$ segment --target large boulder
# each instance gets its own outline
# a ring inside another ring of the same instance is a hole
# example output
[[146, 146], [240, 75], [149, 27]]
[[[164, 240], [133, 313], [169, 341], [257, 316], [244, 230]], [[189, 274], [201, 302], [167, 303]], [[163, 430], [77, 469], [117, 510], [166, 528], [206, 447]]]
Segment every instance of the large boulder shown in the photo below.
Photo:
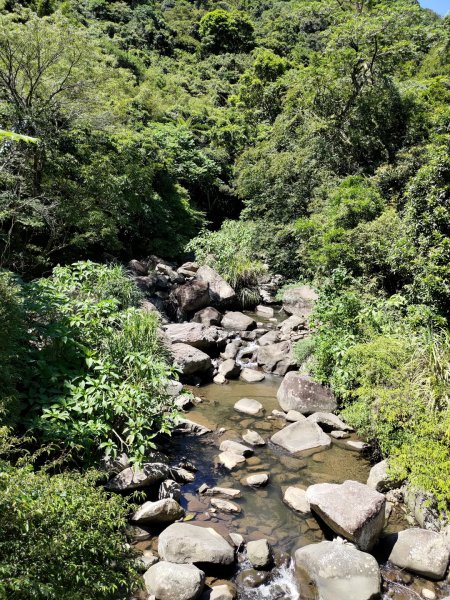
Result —
[[201, 266], [196, 273], [196, 279], [209, 284], [209, 295], [212, 304], [218, 306], [230, 306], [236, 302], [236, 294], [233, 288], [214, 270], [208, 266]]
[[292, 315], [281, 323], [279, 326], [280, 332], [283, 335], [289, 335], [293, 332], [298, 330], [306, 328], [306, 323], [305, 319], [296, 315]]
[[185, 284], [175, 287], [172, 291], [170, 297], [172, 301], [178, 306], [179, 312], [186, 313], [196, 311], [209, 305], [210, 301], [209, 288], [209, 284], [205, 281], [195, 279]]
[[156, 598], [156, 600], [195, 600], [199, 598], [202, 593], [204, 587], [205, 573], [191, 564], [177, 564], [164, 561], [157, 563], [148, 569], [144, 575], [145, 586], [148, 593]]
[[271, 438], [271, 442], [283, 448], [291, 453], [295, 453], [307, 450], [316, 449], [324, 449], [329, 447], [331, 443], [330, 437], [324, 433], [320, 427], [316, 423], [311, 423], [306, 420], [295, 422], [285, 427], [276, 433]]
[[173, 470], [167, 464], [159, 463], [146, 463], [140, 468], [129, 467], [124, 469], [107, 483], [105, 487], [110, 491], [115, 492], [128, 492], [158, 484], [173, 476]]
[[318, 297], [317, 293], [309, 286], [304, 285], [288, 289], [283, 293], [282, 304], [284, 311], [290, 315], [294, 315], [305, 318], [309, 317], [312, 311], [314, 304]]
[[313, 583], [321, 600], [374, 600], [380, 597], [380, 572], [376, 559], [369, 554], [360, 551], [351, 544], [345, 543], [340, 540], [324, 541], [316, 544], [312, 544], [299, 549], [295, 553], [295, 563], [301, 584], [307, 589]]
[[210, 352], [216, 350], [225, 344], [227, 338], [223, 331], [216, 327], [206, 327], [200, 323], [190, 322], [186, 323], [176, 323], [165, 326], [165, 334], [171, 343], [183, 343], [206, 352]]
[[208, 327], [211, 326], [220, 326], [222, 319], [222, 314], [216, 309], [212, 307], [206, 307], [195, 313], [195, 314], [192, 320], [197, 323], [200, 323]]
[[277, 392], [277, 399], [282, 409], [286, 412], [290, 410], [295, 410], [304, 414], [319, 412], [333, 412], [337, 406], [336, 401], [332, 393], [329, 389], [314, 381], [310, 378], [295, 371], [291, 371], [286, 374]]
[[182, 375], [187, 376], [198, 374], [203, 374], [211, 369], [212, 365], [210, 357], [202, 351], [187, 344], [181, 343], [176, 343], [171, 345], [170, 350], [176, 365]]
[[222, 319], [222, 326], [226, 329], [237, 331], [249, 331], [256, 328], [256, 324], [255, 320], [239, 311], [229, 311], [225, 313]]
[[341, 484], [331, 484], [325, 483], [312, 485], [307, 489], [306, 496], [312, 511], [318, 515], [334, 532], [354, 543], [362, 550], [370, 550], [376, 542], [383, 528], [385, 519], [385, 507], [386, 501], [384, 495], [359, 482], [348, 480]]
[[296, 365], [295, 359], [292, 354], [291, 342], [285, 341], [275, 344], [267, 345], [259, 347], [257, 355], [257, 361], [259, 366], [267, 373], [273, 373], [277, 375], [283, 376], [290, 370], [294, 369]]
[[158, 553], [163, 560], [180, 564], [191, 563], [200, 564], [231, 565], [235, 559], [233, 547], [219, 534], [213, 528], [206, 528], [184, 523], [175, 523], [171, 525], [160, 534], [158, 544]]
[[279, 338], [279, 333], [275, 330], [270, 330], [259, 338], [258, 342], [260, 346], [266, 346], [275, 344], [280, 341]]
[[419, 575], [430, 579], [439, 580], [443, 579], [447, 570], [450, 558], [449, 547], [443, 535], [432, 531], [418, 528], [414, 528], [392, 534], [383, 540], [383, 546], [387, 546], [390, 550], [389, 559], [392, 563], [402, 569], [405, 569]]
[[133, 515], [131, 519], [135, 523], [140, 524], [171, 523], [179, 519], [184, 516], [185, 512], [178, 502], [172, 498], [166, 498], [154, 502], [150, 501], [145, 502]]

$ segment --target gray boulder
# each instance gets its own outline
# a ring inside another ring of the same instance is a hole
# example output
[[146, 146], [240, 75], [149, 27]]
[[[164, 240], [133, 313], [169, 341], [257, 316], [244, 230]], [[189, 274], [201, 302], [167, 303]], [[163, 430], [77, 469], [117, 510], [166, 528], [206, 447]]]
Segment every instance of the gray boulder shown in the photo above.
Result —
[[319, 449], [324, 449], [330, 446], [332, 440], [321, 429], [317, 424], [306, 421], [301, 421], [295, 422], [280, 430], [271, 437], [271, 442], [283, 448], [291, 453], [295, 453], [316, 448]]
[[395, 565], [402, 569], [405, 569], [421, 576], [435, 580], [440, 580], [444, 578], [448, 565], [450, 557], [449, 547], [443, 535], [432, 531], [418, 528], [414, 528], [392, 534], [383, 540], [383, 544], [391, 549], [389, 555], [389, 560]]
[[201, 281], [195, 279], [191, 281], [176, 287], [171, 292], [170, 297], [171, 301], [175, 303], [181, 313], [186, 313], [196, 311], [209, 305], [210, 301], [209, 288], [209, 284], [205, 281]]
[[228, 306], [234, 304], [236, 301], [236, 294], [234, 290], [215, 270], [208, 266], [202, 266], [197, 270], [196, 279], [209, 284], [209, 294], [212, 304], [218, 306]]
[[225, 565], [229, 565], [233, 563], [235, 558], [233, 547], [219, 534], [214, 529], [201, 527], [185, 523], [175, 523], [171, 525], [160, 534], [158, 542], [158, 553], [163, 560], [180, 564], [191, 563]]
[[260, 569], [264, 570], [270, 567], [273, 559], [272, 554], [271, 547], [266, 539], [262, 539], [258, 540], [247, 542], [247, 557], [250, 562], [254, 568], [258, 570]]
[[278, 402], [284, 411], [295, 410], [304, 414], [319, 412], [333, 412], [337, 406], [336, 401], [331, 391], [327, 388], [318, 383], [311, 380], [308, 376], [302, 375], [298, 372], [291, 371], [286, 374], [278, 390], [277, 395]]
[[223, 440], [220, 445], [220, 451], [223, 452], [230, 451], [243, 456], [247, 457], [253, 455], [253, 449], [238, 442], [231, 440]]
[[296, 367], [296, 363], [292, 353], [291, 342], [286, 341], [275, 344], [262, 346], [258, 349], [257, 358], [258, 365], [262, 367], [263, 371], [267, 373], [273, 373], [280, 376], [284, 376], [288, 371], [293, 369]]
[[222, 318], [222, 314], [216, 309], [212, 307], [207, 307], [197, 312], [196, 312], [192, 320], [195, 322], [200, 323], [207, 327], [212, 326], [220, 326]]
[[179, 505], [177, 501], [172, 498], [166, 498], [153, 502], [149, 501], [144, 503], [132, 516], [131, 520], [140, 525], [144, 524], [163, 523], [171, 523], [184, 516], [185, 512], [183, 508]]
[[236, 363], [234, 359], [230, 358], [231, 359], [227, 359], [222, 363], [221, 363], [217, 372], [221, 375], [226, 379], [236, 379], [239, 375], [241, 371], [241, 367]]
[[210, 501], [211, 506], [216, 509], [220, 511], [229, 514], [238, 513], [242, 512], [240, 506], [231, 501], [213, 497]]
[[202, 351], [187, 344], [181, 343], [174, 343], [170, 348], [176, 367], [178, 368], [182, 375], [187, 376], [205, 373], [211, 369], [212, 365], [210, 357]]
[[194, 277], [199, 267], [198, 263], [192, 262], [186, 262], [181, 265], [177, 270], [178, 273], [183, 275], [186, 277]]
[[157, 563], [148, 569], [144, 576], [145, 585], [147, 592], [158, 600], [197, 600], [203, 592], [205, 576], [204, 572], [191, 564], [176, 564], [164, 561]]
[[353, 431], [353, 429], [344, 422], [336, 415], [332, 413], [328, 412], [316, 412], [311, 415], [307, 417], [309, 421], [314, 422], [318, 424], [327, 431], [335, 430], [342, 431]]
[[281, 335], [288, 335], [297, 330], [305, 328], [306, 324], [305, 319], [296, 315], [292, 315], [287, 319], [280, 324], [279, 328]]
[[286, 290], [283, 295], [282, 304], [284, 311], [290, 315], [295, 315], [306, 319], [311, 314], [314, 304], [318, 297], [317, 293], [309, 286], [304, 286], [300, 286]]
[[257, 473], [250, 475], [243, 479], [242, 482], [245, 485], [256, 488], [266, 486], [269, 481], [269, 475], [266, 473]]
[[249, 331], [256, 328], [256, 322], [250, 317], [238, 311], [230, 311], [226, 312], [222, 319], [222, 326], [226, 329], [238, 331]]
[[229, 358], [235, 359], [237, 355], [242, 344], [241, 340], [233, 340], [227, 344], [225, 348], [224, 352], [221, 353], [221, 357], [225, 359], [231, 359]]
[[325, 541], [298, 549], [295, 553], [295, 563], [301, 584], [307, 588], [313, 583], [321, 600], [374, 600], [380, 597], [380, 572], [376, 559], [370, 555], [357, 550], [352, 544], [344, 543], [340, 540], [331, 541]]
[[256, 307], [255, 312], [259, 315], [265, 318], [269, 319], [274, 317], [274, 309], [269, 306], [259, 305], [257, 306]]
[[177, 433], [183, 433], [195, 435], [199, 437], [212, 432], [212, 430], [200, 424], [188, 419], [180, 418], [179, 417], [175, 431]]
[[257, 383], [265, 379], [265, 375], [261, 372], [255, 369], [249, 368], [242, 368], [240, 375], [240, 379], [248, 383]]
[[275, 344], [280, 341], [278, 332], [275, 330], [271, 330], [263, 335], [259, 338], [258, 342], [261, 347]]
[[218, 462], [226, 468], [231, 471], [241, 466], [246, 460], [242, 454], [238, 454], [229, 450], [220, 453], [218, 457]]
[[147, 487], [158, 484], [172, 476], [172, 470], [168, 465], [161, 463], [146, 463], [141, 468], [127, 467], [109, 481], [105, 486], [107, 490], [114, 492], [126, 492]]
[[362, 550], [370, 550], [376, 542], [384, 526], [386, 501], [384, 496], [364, 484], [348, 480], [341, 484], [316, 484], [309, 487], [306, 492], [306, 497], [313, 512], [320, 516], [327, 525], [336, 533], [354, 543]]
[[166, 336], [172, 344], [177, 343], [187, 344], [193, 347], [201, 350], [205, 352], [210, 352], [218, 348], [225, 343], [226, 337], [221, 329], [214, 327], [206, 327], [200, 323], [189, 322], [187, 323], [177, 323], [166, 326], [165, 331]]
[[234, 403], [234, 408], [236, 411], [254, 416], [261, 412], [263, 409], [263, 405], [259, 401], [249, 398], [243, 398]]

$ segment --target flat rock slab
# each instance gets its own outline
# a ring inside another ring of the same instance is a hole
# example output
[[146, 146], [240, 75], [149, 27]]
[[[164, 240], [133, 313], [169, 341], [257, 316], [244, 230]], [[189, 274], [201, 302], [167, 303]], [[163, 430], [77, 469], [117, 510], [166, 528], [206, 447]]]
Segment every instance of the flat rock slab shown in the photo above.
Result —
[[148, 593], [159, 600], [195, 600], [200, 597], [204, 587], [205, 573], [190, 563], [181, 565], [164, 561], [157, 563], [148, 569], [144, 575], [145, 586]]
[[222, 319], [222, 323], [221, 324], [223, 328], [232, 330], [241, 331], [248, 331], [256, 328], [256, 324], [255, 320], [239, 311], [229, 311], [231, 312], [226, 312]]
[[339, 540], [331, 541], [325, 541], [303, 547], [295, 552], [295, 564], [301, 581], [306, 587], [312, 583], [315, 587], [321, 600], [373, 600], [380, 597], [380, 572], [376, 559], [369, 554], [357, 550], [353, 545], [345, 543]]
[[283, 498], [283, 502], [293, 510], [300, 513], [305, 514], [310, 512], [310, 506], [308, 501], [306, 498], [306, 491], [297, 487], [291, 486], [286, 489]]
[[225, 565], [229, 565], [233, 563], [235, 559], [234, 548], [219, 534], [213, 528], [205, 528], [185, 523], [176, 523], [171, 525], [160, 534], [158, 542], [158, 553], [163, 560], [180, 564], [191, 563]]
[[229, 451], [225, 451], [220, 454], [218, 458], [220, 464], [221, 464], [226, 468], [231, 471], [237, 468], [241, 465], [247, 461], [242, 455]]
[[303, 414], [308, 414], [318, 412], [333, 412], [337, 406], [336, 401], [332, 393], [329, 389], [314, 381], [307, 376], [303, 375], [295, 371], [290, 371], [285, 375], [283, 380], [277, 393], [277, 398], [281, 408], [285, 411], [295, 410]]
[[249, 398], [242, 398], [235, 403], [234, 408], [235, 410], [244, 414], [255, 415], [259, 414], [263, 409], [263, 405], [256, 400]]
[[232, 498], [236, 498], [240, 497], [241, 492], [237, 489], [216, 486], [211, 488], [206, 488], [202, 493], [207, 496], [224, 496]]
[[326, 448], [330, 446], [332, 440], [322, 430], [317, 424], [309, 422], [306, 420], [293, 423], [274, 434], [271, 438], [272, 443], [280, 446], [291, 453], [295, 453], [316, 448]]
[[255, 369], [245, 367], [241, 371], [240, 375], [240, 379], [248, 383], [256, 383], [261, 381], [265, 379], [265, 374]]
[[210, 501], [211, 506], [222, 512], [229, 513], [240, 513], [241, 511], [240, 506], [230, 501], [219, 498], [212, 497]]
[[223, 440], [220, 445], [220, 450], [223, 452], [229, 451], [242, 456], [247, 457], [253, 455], [253, 449], [232, 440]]
[[394, 565], [430, 579], [439, 580], [444, 578], [450, 558], [449, 549], [444, 537], [440, 534], [432, 531], [418, 528], [413, 528], [392, 534], [383, 540], [383, 545], [393, 546], [389, 555], [389, 559]]
[[166, 498], [153, 502], [149, 501], [144, 503], [133, 515], [131, 520], [138, 524], [167, 523], [172, 523], [184, 516], [185, 512], [184, 510], [177, 501], [171, 498]]
[[332, 413], [326, 412], [316, 412], [309, 416], [308, 420], [316, 423], [327, 430], [331, 430], [346, 431], [350, 432], [354, 430], [349, 426], [336, 415]]
[[383, 495], [364, 484], [354, 481], [346, 481], [342, 484], [316, 484], [309, 487], [306, 492], [306, 497], [311, 507], [312, 511], [319, 515], [328, 526], [336, 533], [355, 543], [362, 550], [370, 550], [377, 540], [384, 526], [386, 500]]

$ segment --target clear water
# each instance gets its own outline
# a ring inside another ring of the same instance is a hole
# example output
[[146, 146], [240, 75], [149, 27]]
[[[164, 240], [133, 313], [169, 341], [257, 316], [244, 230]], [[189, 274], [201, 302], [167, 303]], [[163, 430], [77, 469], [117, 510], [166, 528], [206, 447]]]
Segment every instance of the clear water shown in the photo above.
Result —
[[[330, 532], [322, 529], [311, 515], [297, 515], [282, 502], [283, 491], [290, 485], [305, 487], [318, 482], [340, 483], [347, 479], [366, 482], [370, 468], [369, 463], [358, 452], [346, 448], [346, 440], [334, 440], [329, 450], [298, 456], [289, 455], [269, 442], [271, 435], [286, 425], [285, 419], [271, 418], [272, 409], [280, 409], [276, 397], [281, 378], [268, 376], [264, 381], [252, 384], [236, 381], [223, 385], [210, 384], [192, 391], [204, 400], [185, 416], [212, 429], [215, 433], [203, 437], [173, 436], [168, 448], [174, 460], [185, 456], [199, 468], [195, 481], [183, 487], [183, 504], [193, 524], [214, 528], [225, 536], [230, 532], [241, 533], [246, 541], [267, 538], [277, 553], [288, 553], [291, 557], [295, 549], [330, 537]], [[293, 600], [311, 598], [298, 589], [292, 563], [274, 570], [270, 581], [254, 589], [238, 585], [238, 600]], [[248, 428], [255, 430], [268, 442], [266, 446], [254, 448], [254, 453], [240, 469], [230, 472], [217, 464], [220, 442], [226, 438], [242, 442], [242, 436]], [[400, 571], [383, 566], [383, 575], [393, 583], [386, 586], [389, 591], [389, 598], [396, 600], [416, 600], [423, 597], [421, 591], [423, 587], [434, 590], [438, 599], [448, 595], [448, 586], [443, 584], [436, 586], [419, 578], [405, 586]], [[203, 482], [210, 486], [232, 487], [241, 490], [241, 497], [233, 501], [241, 507], [240, 514], [210, 513], [210, 498], [198, 494], [197, 490]], [[233, 407], [236, 401], [245, 396], [260, 401], [265, 409], [264, 415], [253, 417], [237, 413]], [[270, 475], [269, 485], [257, 490], [243, 486], [242, 479], [247, 475], [264, 471]], [[389, 531], [398, 530], [409, 526], [397, 516], [390, 522]], [[226, 430], [221, 436], [216, 431], [221, 428]], [[240, 570], [246, 568], [245, 561], [240, 563]]]

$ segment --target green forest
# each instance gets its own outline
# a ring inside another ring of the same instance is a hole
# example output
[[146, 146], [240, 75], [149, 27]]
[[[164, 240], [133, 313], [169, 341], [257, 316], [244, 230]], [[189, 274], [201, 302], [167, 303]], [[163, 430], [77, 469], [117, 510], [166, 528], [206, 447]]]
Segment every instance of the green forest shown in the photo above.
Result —
[[258, 281], [268, 273], [281, 275], [286, 285], [310, 284], [320, 295], [311, 319], [314, 335], [295, 344], [298, 366], [307, 362], [315, 380], [331, 387], [339, 402], [341, 416], [370, 442], [375, 458], [389, 457], [392, 476], [432, 495], [442, 515], [450, 511], [450, 16], [443, 18], [412, 0], [0, 0], [0, 599], [128, 599], [139, 584], [134, 553], [124, 538], [131, 499], [105, 492], [98, 464], [104, 453], [115, 458], [126, 448], [132, 463], [140, 466], [159, 435], [170, 433], [177, 415], [164, 390], [177, 373], [158, 335], [158, 316], [140, 311], [143, 296], [121, 265], [153, 254], [181, 264], [189, 255], [217, 270], [237, 291], [243, 308], [259, 304]]

